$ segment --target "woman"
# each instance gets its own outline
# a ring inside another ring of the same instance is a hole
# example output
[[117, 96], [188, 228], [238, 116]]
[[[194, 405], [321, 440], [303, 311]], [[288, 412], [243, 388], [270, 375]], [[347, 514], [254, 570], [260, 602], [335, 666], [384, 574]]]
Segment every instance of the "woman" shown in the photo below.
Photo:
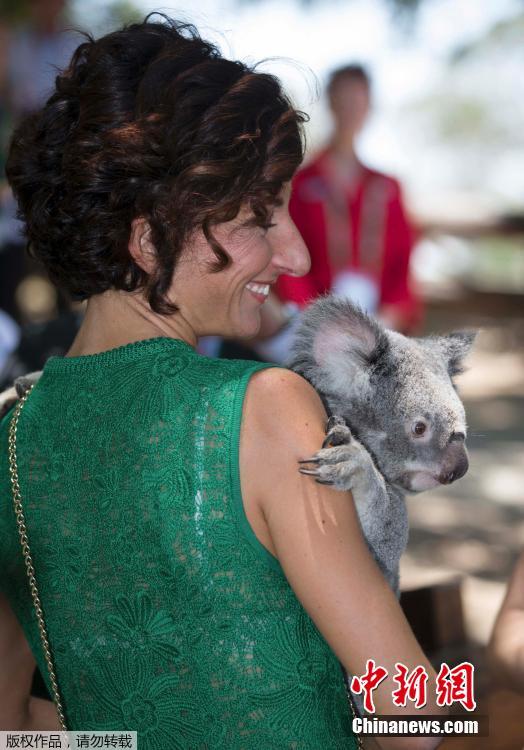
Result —
[[[81, 45], [45, 107], [14, 133], [7, 172], [25, 218], [31, 251], [44, 262], [53, 281], [77, 299], [89, 300], [81, 328], [66, 357], [51, 356], [21, 411], [17, 433], [18, 472], [33, 560], [68, 729], [137, 729], [140, 748], [350, 748], [356, 746], [339, 659], [351, 673], [363, 673], [369, 657], [392, 671], [396, 660], [431, 669], [363, 541], [350, 493], [337, 493], [298, 473], [297, 461], [314, 453], [323, 440], [326, 415], [315, 391], [300, 376], [267, 363], [208, 359], [194, 350], [199, 337], [256, 335], [267, 290], [282, 273], [302, 275], [310, 268], [308, 254], [288, 212], [290, 180], [302, 157], [301, 114], [292, 107], [275, 78], [224, 58], [191, 27], [168, 20], [146, 21]], [[1, 715], [3, 728], [59, 728], [57, 713], [51, 703], [28, 698], [35, 658], [51, 690], [27, 583], [10, 493], [8, 454], [0, 452]], [[380, 713], [410, 712], [391, 705], [391, 684], [374, 691]], [[433, 739], [383, 740], [383, 748], [437, 746]], [[0, 436], [5, 447], [12, 410], [1, 423]], [[424, 712], [438, 713], [431, 695]]]

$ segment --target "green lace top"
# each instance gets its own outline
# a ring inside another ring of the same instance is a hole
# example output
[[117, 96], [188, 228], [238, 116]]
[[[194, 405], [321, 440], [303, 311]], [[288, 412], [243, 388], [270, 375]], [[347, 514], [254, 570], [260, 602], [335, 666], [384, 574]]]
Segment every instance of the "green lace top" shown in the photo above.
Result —
[[[92, 355], [48, 358], [41, 378], [23, 406], [17, 433], [19, 479], [32, 555], [68, 728], [78, 730], [137, 730], [139, 750], [346, 750], [355, 746], [341, 665], [290, 588], [277, 559], [257, 539], [244, 512], [239, 479], [238, 448], [243, 399], [250, 375], [271, 363], [206, 358], [181, 341], [160, 336]], [[0, 424], [0, 585], [21, 624], [49, 690], [50, 685], [27, 580], [12, 502], [7, 446], [11, 408]]]

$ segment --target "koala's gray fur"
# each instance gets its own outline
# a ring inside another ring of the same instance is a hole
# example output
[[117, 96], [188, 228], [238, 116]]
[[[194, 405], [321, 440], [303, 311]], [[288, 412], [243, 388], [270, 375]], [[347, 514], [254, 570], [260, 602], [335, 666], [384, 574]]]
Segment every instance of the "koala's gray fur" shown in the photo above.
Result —
[[[461, 371], [461, 361], [470, 349], [476, 334], [467, 331], [423, 338], [409, 338], [385, 328], [345, 299], [329, 295], [320, 298], [306, 309], [296, 335], [287, 365], [310, 382], [320, 395], [330, 417], [326, 447], [301, 464], [312, 463], [312, 468], [300, 468], [303, 473], [311, 474], [320, 482], [352, 491], [364, 536], [379, 566], [397, 595], [399, 588], [399, 561], [408, 541], [408, 522], [404, 494], [451, 482], [467, 473], [468, 461], [465, 445], [466, 423], [464, 408], [452, 381], [452, 376]], [[411, 430], [420, 422], [427, 426], [425, 435], [415, 436]]]

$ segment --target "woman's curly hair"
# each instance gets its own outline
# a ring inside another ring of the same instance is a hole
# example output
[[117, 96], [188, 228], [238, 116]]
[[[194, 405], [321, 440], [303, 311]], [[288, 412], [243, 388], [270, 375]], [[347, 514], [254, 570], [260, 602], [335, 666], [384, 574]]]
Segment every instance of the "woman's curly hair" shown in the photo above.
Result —
[[[294, 108], [275, 76], [259, 72], [242, 62], [225, 59], [216, 46], [202, 39], [194, 25], [175, 21], [162, 14], [163, 22], [150, 22], [150, 13], [142, 23], [132, 24], [95, 40], [89, 34], [73, 55], [70, 65], [57, 77], [55, 90], [40, 111], [26, 117], [13, 132], [5, 171], [18, 203], [20, 218], [24, 220], [29, 254], [43, 263], [52, 281], [77, 301], [113, 288], [128, 291], [142, 289], [153, 311], [167, 315], [179, 309], [166, 298], [177, 259], [191, 232], [201, 227], [217, 258], [212, 270], [221, 271], [231, 260], [213, 236], [212, 225], [234, 219], [243, 205], [251, 207], [256, 223], [265, 224], [284, 183], [290, 179], [304, 156], [303, 124], [308, 116]], [[148, 221], [157, 255], [156, 271], [149, 275], [134, 262], [128, 247], [132, 219], [141, 216]]]

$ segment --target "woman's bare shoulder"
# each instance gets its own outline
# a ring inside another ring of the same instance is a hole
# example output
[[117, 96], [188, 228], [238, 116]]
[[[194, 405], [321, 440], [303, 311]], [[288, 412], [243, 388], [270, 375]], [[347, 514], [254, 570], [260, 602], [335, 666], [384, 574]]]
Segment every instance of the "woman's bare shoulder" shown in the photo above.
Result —
[[256, 388], [263, 388], [274, 389], [277, 384], [286, 387], [301, 387], [308, 388], [315, 392], [312, 386], [299, 374], [292, 370], [282, 366], [275, 365], [274, 367], [267, 367], [254, 373], [250, 380], [250, 385], [256, 384]]
[[[257, 418], [253, 427], [265, 427], [277, 432], [290, 422], [296, 429], [312, 420], [323, 430], [327, 419], [327, 415], [319, 395], [310, 383], [298, 373], [282, 367], [265, 368], [255, 373], [250, 379], [246, 393], [245, 408], [246, 419]], [[295, 421], [298, 415], [300, 424]]]
[[266, 519], [270, 513], [270, 506], [274, 501], [275, 495], [274, 484], [294, 484], [302, 476], [298, 471], [298, 461], [312, 455], [321, 448], [325, 433], [327, 415], [321, 400], [314, 388], [300, 375], [288, 369], [275, 367], [258, 371], [251, 377], [245, 394], [240, 442], [240, 469], [244, 496], [251, 498]]
[[274, 367], [257, 371], [250, 378], [244, 399], [240, 443], [239, 461], [243, 496], [245, 502], [257, 508], [257, 513], [267, 520], [271, 512], [270, 505], [275, 499], [274, 487], [278, 482], [281, 486], [302, 476], [298, 471], [298, 461], [315, 453], [322, 445], [327, 417], [322, 401], [314, 389], [303, 377], [289, 369]]

